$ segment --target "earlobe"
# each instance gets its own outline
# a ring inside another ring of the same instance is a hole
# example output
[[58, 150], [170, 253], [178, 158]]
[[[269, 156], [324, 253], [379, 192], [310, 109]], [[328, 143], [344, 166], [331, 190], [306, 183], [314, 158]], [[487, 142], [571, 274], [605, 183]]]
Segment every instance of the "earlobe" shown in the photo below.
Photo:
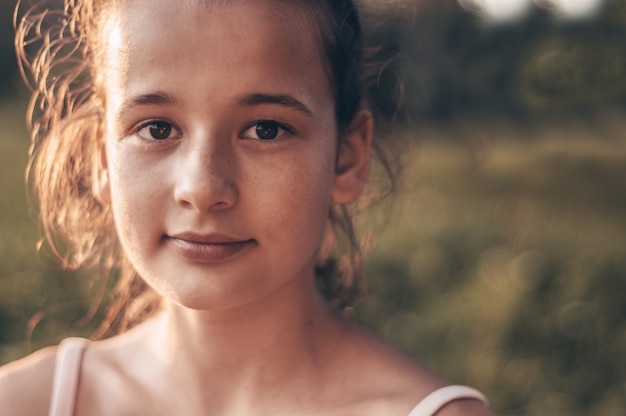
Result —
[[97, 177], [94, 179], [94, 183], [93, 190], [94, 194], [99, 201], [104, 204], [110, 204], [111, 200], [110, 193], [110, 186], [108, 174], [108, 169], [102, 169], [97, 173]]
[[343, 138], [338, 150], [337, 162], [333, 192], [332, 191], [332, 203], [346, 205], [356, 201], [363, 191], [368, 181], [370, 169], [373, 131], [373, 118], [370, 112], [365, 110], [360, 110], [354, 118], [347, 133]]
[[106, 159], [106, 152], [103, 145], [96, 158], [93, 169], [94, 173], [93, 176], [92, 191], [96, 198], [102, 203], [107, 205], [111, 203], [110, 185], [107, 162]]

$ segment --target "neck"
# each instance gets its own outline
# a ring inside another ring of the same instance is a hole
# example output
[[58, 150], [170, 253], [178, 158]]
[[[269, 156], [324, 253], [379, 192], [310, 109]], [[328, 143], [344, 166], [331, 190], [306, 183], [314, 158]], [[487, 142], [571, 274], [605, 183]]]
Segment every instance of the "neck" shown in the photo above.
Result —
[[196, 311], [171, 303], [167, 305], [166, 311], [159, 324], [162, 330], [157, 332], [162, 339], [152, 344], [159, 350], [155, 351], [172, 374], [176, 374], [188, 385], [196, 385], [214, 391], [221, 391], [224, 396], [232, 395], [237, 391], [244, 391], [251, 396], [268, 396], [268, 389], [280, 390], [292, 385], [295, 380], [304, 380], [319, 376], [320, 362], [330, 360], [334, 344], [340, 337], [342, 322], [319, 295], [311, 283], [310, 287], [283, 288], [255, 302], [232, 309], [216, 311]]

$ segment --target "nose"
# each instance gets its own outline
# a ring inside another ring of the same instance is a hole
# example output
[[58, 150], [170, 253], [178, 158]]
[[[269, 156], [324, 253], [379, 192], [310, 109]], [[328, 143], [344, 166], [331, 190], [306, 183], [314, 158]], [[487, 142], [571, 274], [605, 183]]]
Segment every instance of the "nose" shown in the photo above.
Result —
[[178, 149], [184, 157], [178, 159], [180, 165], [176, 167], [176, 180], [174, 192], [174, 198], [181, 207], [194, 209], [199, 212], [206, 212], [214, 210], [225, 210], [235, 205], [238, 198], [238, 190], [236, 184], [236, 163], [232, 147], [227, 143], [222, 143], [217, 139], [201, 137], [197, 140], [190, 140]]

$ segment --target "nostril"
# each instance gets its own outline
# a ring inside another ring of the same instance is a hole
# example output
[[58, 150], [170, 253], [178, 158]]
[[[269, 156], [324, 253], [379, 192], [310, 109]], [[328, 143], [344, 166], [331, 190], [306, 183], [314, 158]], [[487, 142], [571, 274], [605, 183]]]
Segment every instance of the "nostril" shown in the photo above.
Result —
[[223, 210], [232, 207], [236, 202], [238, 198], [238, 192], [234, 183], [215, 176], [211, 176], [198, 180], [193, 180], [193, 178], [184, 179], [177, 183], [174, 193], [174, 198], [180, 207], [187, 209], [193, 209], [199, 212], [214, 210]]
[[191, 138], [181, 150], [183, 157], [174, 174], [174, 197], [179, 206], [187, 209], [191, 208], [199, 212], [203, 212], [211, 210], [223, 210], [235, 204], [238, 198], [238, 191], [236, 182], [238, 165], [233, 158], [235, 156], [231, 149], [223, 141], [206, 139], [207, 135], [191, 136]]

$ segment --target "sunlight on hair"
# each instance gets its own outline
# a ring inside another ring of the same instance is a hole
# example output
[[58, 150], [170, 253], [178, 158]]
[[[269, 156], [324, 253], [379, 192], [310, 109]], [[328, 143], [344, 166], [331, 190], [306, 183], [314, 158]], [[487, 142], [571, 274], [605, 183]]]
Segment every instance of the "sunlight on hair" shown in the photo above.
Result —
[[589, 17], [599, 12], [605, 0], [535, 0], [538, 6], [554, 12], [558, 16], [568, 19], [576, 19]]
[[526, 15], [530, 10], [532, 5], [531, 0], [459, 0], [459, 4], [465, 9], [476, 13], [489, 20], [500, 22], [516, 20]]

